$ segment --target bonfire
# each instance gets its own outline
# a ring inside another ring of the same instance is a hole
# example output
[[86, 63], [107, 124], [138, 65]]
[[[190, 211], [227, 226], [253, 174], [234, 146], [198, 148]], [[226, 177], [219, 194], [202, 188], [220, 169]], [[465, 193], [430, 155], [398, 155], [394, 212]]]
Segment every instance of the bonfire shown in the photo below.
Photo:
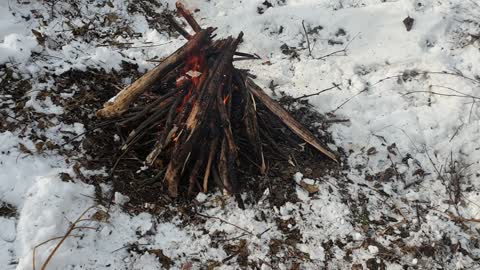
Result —
[[[120, 92], [101, 109], [97, 113], [98, 118], [117, 119], [118, 130], [126, 134], [122, 147], [113, 170], [127, 152], [137, 147], [147, 147], [144, 158], [146, 164], [158, 171], [159, 181], [165, 181], [170, 197], [177, 197], [182, 194], [194, 195], [200, 192], [207, 192], [213, 185], [230, 194], [237, 194], [240, 180], [237, 173], [238, 167], [247, 164], [254, 167], [259, 175], [265, 174], [268, 169], [268, 151], [279, 148], [271, 134], [280, 132], [269, 125], [270, 119], [276, 118], [296, 136], [333, 161], [337, 161], [335, 155], [324, 147], [312, 133], [298, 122], [280, 105], [268, 96], [253, 80], [254, 76], [247, 71], [235, 68], [233, 62], [238, 59], [254, 59], [259, 57], [247, 53], [237, 52], [237, 47], [242, 42], [243, 32], [235, 38], [214, 39], [215, 27], [201, 28], [189, 11], [177, 3], [177, 11], [194, 31], [191, 35], [173, 17], [169, 17], [169, 21], [178, 32], [187, 39], [187, 43], [172, 54], [161, 61], [158, 65]], [[146, 102], [142, 104], [136, 102], [141, 95]]]

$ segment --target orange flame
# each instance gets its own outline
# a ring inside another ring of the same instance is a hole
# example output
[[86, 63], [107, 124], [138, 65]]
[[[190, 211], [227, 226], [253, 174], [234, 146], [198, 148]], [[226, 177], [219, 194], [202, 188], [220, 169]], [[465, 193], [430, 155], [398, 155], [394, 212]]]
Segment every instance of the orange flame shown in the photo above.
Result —
[[[205, 56], [204, 52], [199, 52], [199, 53], [190, 57], [186, 64], [184, 71], [187, 73], [191, 71], [195, 72], [199, 72], [202, 73], [206, 69]], [[193, 86], [197, 86], [200, 81], [200, 76], [192, 76], [192, 82]]]
[[230, 98], [230, 95], [228, 95], [224, 98], [223, 103], [226, 105], [227, 104]]
[[206, 76], [207, 70], [206, 59], [204, 51], [197, 51], [188, 57], [182, 72], [176, 82], [177, 87], [181, 87], [187, 83], [187, 81], [191, 81], [191, 85], [181, 104], [177, 109], [177, 112], [180, 112], [183, 107], [188, 101], [193, 94], [193, 91], [198, 91], [202, 80]]

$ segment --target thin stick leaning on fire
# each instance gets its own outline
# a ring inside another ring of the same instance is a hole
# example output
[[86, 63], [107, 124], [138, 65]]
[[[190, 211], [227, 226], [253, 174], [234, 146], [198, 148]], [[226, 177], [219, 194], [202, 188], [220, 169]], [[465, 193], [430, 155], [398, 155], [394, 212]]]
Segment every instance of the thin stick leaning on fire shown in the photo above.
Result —
[[284, 109], [277, 103], [268, 96], [258, 85], [254, 83], [252, 79], [246, 77], [246, 84], [249, 89], [255, 96], [259, 100], [272, 112], [279, 117], [282, 122], [287, 126], [298, 136], [306, 142], [331, 159], [336, 162], [338, 161], [335, 155], [331, 152], [324, 148], [315, 136], [311, 132], [298, 122]]

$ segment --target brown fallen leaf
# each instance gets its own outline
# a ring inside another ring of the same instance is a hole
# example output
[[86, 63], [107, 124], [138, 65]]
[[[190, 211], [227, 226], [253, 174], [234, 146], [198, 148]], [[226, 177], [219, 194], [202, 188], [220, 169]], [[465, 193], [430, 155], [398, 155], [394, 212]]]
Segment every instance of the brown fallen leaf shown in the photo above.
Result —
[[67, 173], [62, 172], [60, 173], [59, 174], [60, 179], [64, 182], [73, 182], [73, 178]]
[[24, 144], [20, 143], [19, 144], [19, 149], [22, 153], [29, 154], [33, 154], [32, 151], [27, 148]]
[[32, 33], [36, 38], [39, 45], [44, 46], [45, 46], [45, 41], [46, 39], [44, 35], [40, 32], [34, 29], [31, 29]]
[[387, 147], [387, 151], [392, 154], [396, 156], [397, 154], [395, 150], [397, 149], [396, 143], [395, 143], [391, 144], [391, 145]]
[[213, 270], [223, 265], [221, 264], [223, 263], [216, 261], [212, 261], [214, 262], [210, 262], [207, 267], [207, 270]]
[[50, 141], [47, 141], [46, 143], [47, 149], [51, 150], [59, 148], [57, 147], [59, 146]]
[[102, 222], [106, 222], [109, 218], [110, 216], [106, 211], [102, 210], [99, 210], [91, 216], [91, 219], [97, 221]]
[[73, 167], [73, 171], [75, 172], [76, 176], [80, 176], [82, 175], [81, 170], [81, 164], [77, 162], [76, 162]]
[[405, 25], [407, 31], [410, 31], [412, 29], [414, 21], [414, 19], [409, 16], [403, 20], [403, 24]]
[[43, 141], [40, 141], [35, 144], [35, 145], [37, 152], [38, 153], [42, 153], [44, 149], [44, 145], [45, 145]]
[[378, 153], [378, 152], [375, 147], [372, 147], [367, 150], [367, 155], [373, 155], [377, 153]]
[[174, 264], [172, 260], [172, 259], [165, 255], [161, 249], [152, 249], [147, 251], [151, 254], [154, 254], [159, 260], [162, 265], [163, 268], [168, 269]]
[[319, 187], [318, 186], [313, 184], [309, 184], [302, 180], [299, 183], [300, 187], [301, 187], [310, 194], [310, 195], [318, 192], [319, 191]]
[[351, 270], [363, 270], [363, 268], [362, 264], [354, 264], [351, 266]]

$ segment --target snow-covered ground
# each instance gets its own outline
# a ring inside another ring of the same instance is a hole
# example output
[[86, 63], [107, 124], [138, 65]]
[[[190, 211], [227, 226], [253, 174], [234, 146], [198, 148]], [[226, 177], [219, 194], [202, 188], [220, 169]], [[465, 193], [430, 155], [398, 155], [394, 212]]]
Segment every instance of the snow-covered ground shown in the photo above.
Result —
[[[219, 194], [199, 195], [195, 205], [205, 218], [204, 224], [186, 223], [183, 211], [167, 218], [145, 213], [131, 214], [121, 206], [129, 199], [116, 193], [115, 204], [108, 210], [94, 201], [96, 188], [74, 177], [71, 181], [62, 181], [61, 174], [76, 175], [75, 159], [64, 154], [73, 148], [67, 139], [85, 131], [82, 123], [62, 123], [65, 102], [71, 101], [79, 86], [63, 89], [54, 77], [70, 70], [104, 69], [108, 72], [121, 72], [122, 61], [138, 64], [138, 71], [143, 72], [154, 65], [147, 60], [166, 56], [184, 43], [183, 38], [171, 37], [151, 15], [174, 7], [174, 1], [153, 1], [93, 0], [43, 1], [3, 0], [0, 4], [0, 269], [33, 269], [40, 269], [55, 247], [74, 221], [89, 207], [85, 217], [49, 261], [47, 269], [234, 269], [240, 268], [287, 269], [480, 269], [480, 184], [479, 180], [480, 140], [480, 5], [476, 0], [300, 0], [184, 1], [202, 25], [217, 26], [219, 36], [246, 33], [241, 51], [256, 53], [262, 57], [261, 61], [239, 62], [239, 66], [250, 68], [266, 90], [273, 79], [277, 93], [283, 91], [295, 97], [315, 93], [336, 84], [336, 88], [311, 97], [309, 101], [333, 122], [328, 130], [333, 136], [335, 145], [347, 154], [345, 169], [335, 178], [305, 179], [300, 171], [291, 179], [317, 185], [320, 191], [312, 196], [297, 186], [298, 202], [288, 202], [279, 208], [267, 203], [271, 192], [266, 189], [261, 201], [241, 211], [231, 199], [222, 200]], [[407, 31], [403, 21], [408, 16], [414, 19], [411, 31]], [[28, 85], [28, 92], [14, 93], [21, 82]], [[104, 171], [83, 171], [83, 175], [92, 176]], [[48, 93], [57, 93], [61, 100], [52, 98]], [[302, 21], [308, 34], [310, 54]], [[127, 85], [132, 78], [125, 77], [122, 84]], [[19, 114], [19, 105], [29, 113]], [[112, 188], [102, 184], [103, 193]], [[37, 120], [45, 116], [47, 124]], [[53, 239], [35, 249], [38, 244]]]

